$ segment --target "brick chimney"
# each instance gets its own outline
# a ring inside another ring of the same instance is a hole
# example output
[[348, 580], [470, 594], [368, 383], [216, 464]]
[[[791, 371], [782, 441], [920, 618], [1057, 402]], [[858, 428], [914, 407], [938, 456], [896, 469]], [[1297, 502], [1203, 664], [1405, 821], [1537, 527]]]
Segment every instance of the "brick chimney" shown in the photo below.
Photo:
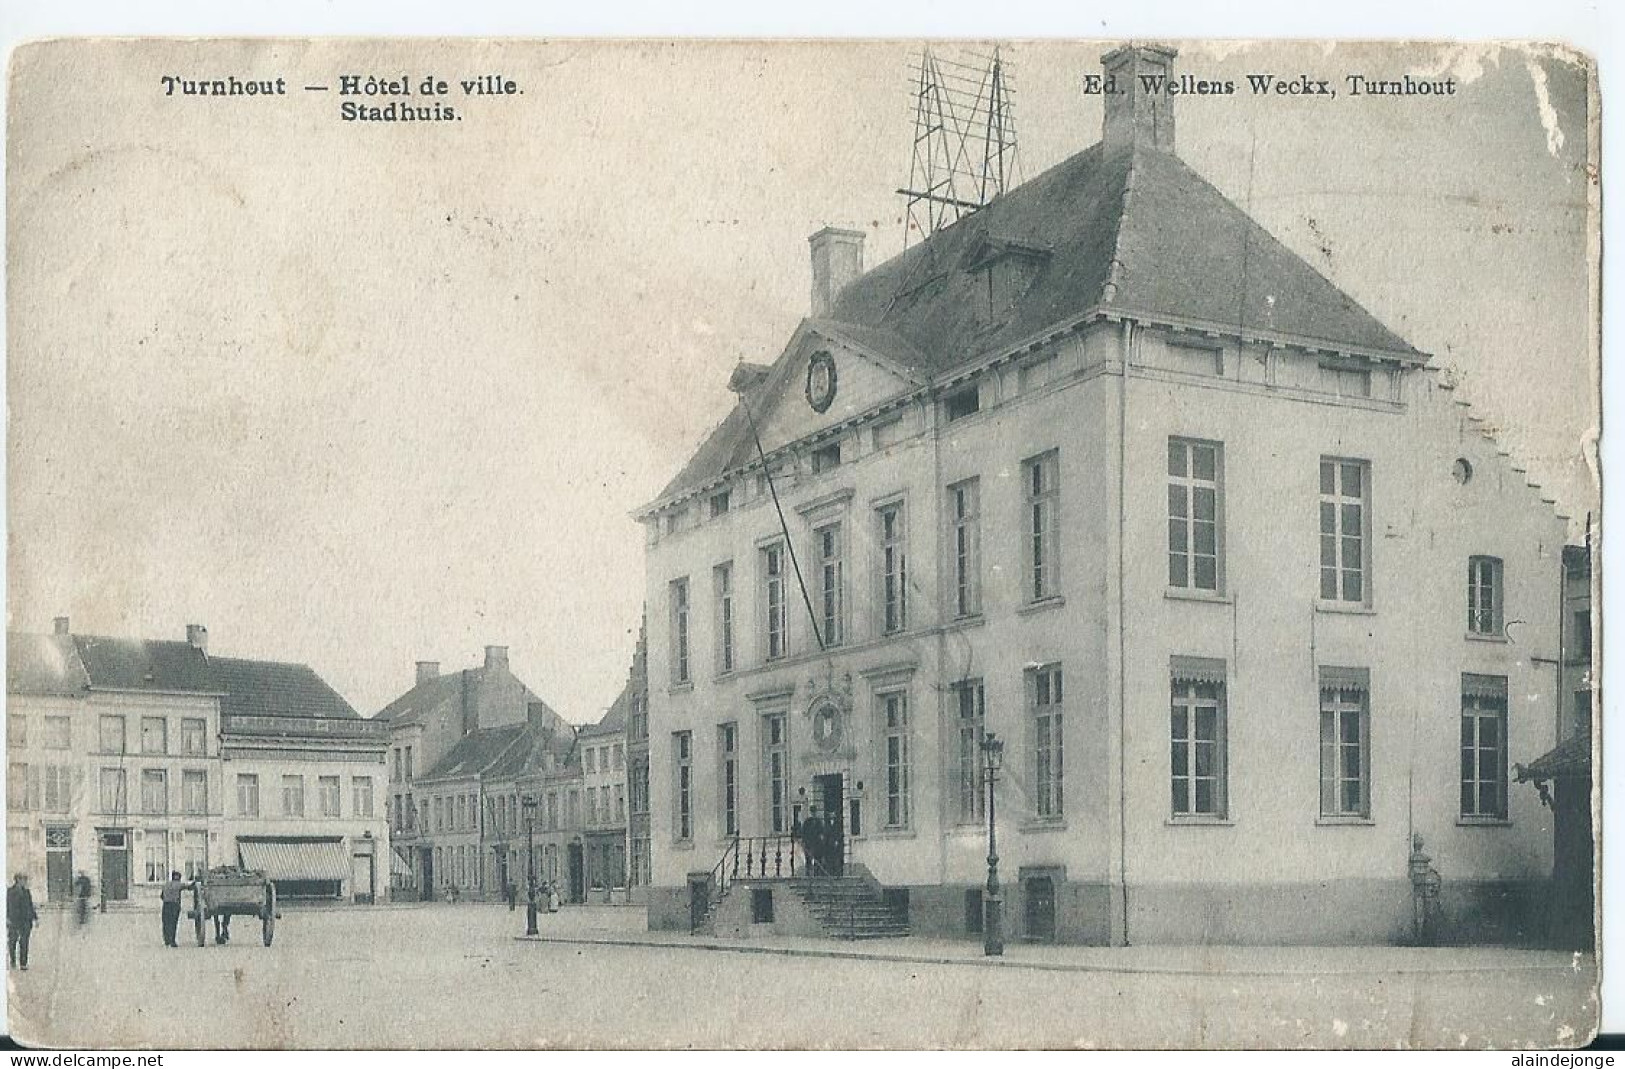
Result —
[[1101, 59], [1105, 81], [1102, 141], [1106, 154], [1114, 154], [1137, 146], [1172, 153], [1175, 149], [1173, 99], [1166, 91], [1166, 83], [1174, 77], [1173, 63], [1178, 51], [1164, 46], [1128, 45], [1106, 53]]
[[826, 227], [808, 238], [811, 254], [811, 315], [816, 318], [830, 315], [840, 291], [863, 273], [863, 248], [865, 236], [863, 232]]
[[186, 641], [193, 648], [206, 653], [208, 644], [208, 629], [202, 624], [187, 624], [186, 629]]
[[548, 713], [546, 705], [540, 701], [529, 701], [527, 705], [527, 724], [534, 729], [550, 729], [554, 720]]
[[417, 686], [440, 677], [440, 661], [418, 661], [414, 663], [416, 668], [415, 681]]
[[58, 616], [54, 618], [53, 625], [54, 634], [60, 636], [65, 636], [70, 634], [70, 618], [67, 616]]
[[498, 668], [507, 669], [509, 662], [507, 646], [487, 645], [484, 652], [484, 665], [486, 669]]
[[460, 672], [461, 680], [460, 696], [461, 700], [461, 734], [465, 736], [477, 730], [479, 725], [477, 696], [473, 689], [473, 669], [465, 669]]

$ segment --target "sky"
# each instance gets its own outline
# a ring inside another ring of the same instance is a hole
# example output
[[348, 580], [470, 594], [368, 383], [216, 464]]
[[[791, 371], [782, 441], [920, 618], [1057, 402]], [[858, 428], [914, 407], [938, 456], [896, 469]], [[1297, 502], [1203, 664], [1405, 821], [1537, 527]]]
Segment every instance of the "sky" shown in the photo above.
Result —
[[[8, 159], [8, 628], [40, 631], [65, 614], [79, 632], [181, 639], [185, 623], [205, 623], [218, 653], [309, 663], [366, 715], [409, 688], [416, 659], [472, 667], [485, 644], [509, 645], [514, 671], [569, 720], [596, 720], [624, 683], [641, 612], [643, 537], [631, 514], [654, 496], [731, 404], [726, 377], [737, 360], [772, 361], [808, 309], [807, 236], [826, 224], [864, 230], [870, 265], [899, 252], [913, 122], [910, 71], [919, 44], [401, 43], [73, 43], [25, 49], [13, 62]], [[1178, 154], [1396, 332], [1435, 357], [1565, 511], [1582, 517], [1594, 496], [1582, 446], [1597, 421], [1591, 348], [1595, 301], [1587, 268], [1588, 135], [1585, 74], [1566, 56], [1501, 48], [1183, 46], [1177, 69], [1222, 81], [1256, 73], [1455, 77], [1458, 93], [1435, 100], [1184, 96], [1175, 99]], [[1100, 100], [1078, 92], [1106, 45], [1007, 43], [1022, 168], [1028, 178], [1099, 139]], [[409, 125], [341, 121], [338, 77], [512, 78], [522, 94], [442, 98], [463, 120]], [[211, 99], [163, 95], [163, 77], [285, 77], [287, 97]], [[938, 54], [975, 63], [982, 46], [945, 45]]]

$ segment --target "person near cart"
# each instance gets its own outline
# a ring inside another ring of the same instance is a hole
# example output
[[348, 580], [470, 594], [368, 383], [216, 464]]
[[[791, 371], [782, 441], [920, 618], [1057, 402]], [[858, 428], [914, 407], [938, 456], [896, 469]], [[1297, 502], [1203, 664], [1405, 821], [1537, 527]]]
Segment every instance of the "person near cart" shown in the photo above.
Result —
[[161, 892], [161, 915], [163, 940], [166, 947], [178, 947], [177, 934], [178, 924], [181, 911], [181, 901], [184, 888], [179, 871], [172, 871], [169, 880], [164, 885]]

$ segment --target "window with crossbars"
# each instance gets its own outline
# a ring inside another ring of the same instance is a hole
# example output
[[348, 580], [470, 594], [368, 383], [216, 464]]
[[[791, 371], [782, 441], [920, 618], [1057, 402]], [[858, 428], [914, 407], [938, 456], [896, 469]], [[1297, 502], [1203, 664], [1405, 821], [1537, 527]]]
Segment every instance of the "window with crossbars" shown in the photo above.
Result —
[[1030, 671], [1030, 686], [1033, 749], [1033, 787], [1034, 815], [1041, 820], [1060, 820], [1064, 815], [1064, 789], [1063, 676], [1061, 666], [1052, 664]]
[[899, 690], [882, 694], [877, 697], [883, 729], [884, 760], [886, 796], [885, 825], [891, 829], [907, 829], [911, 822], [910, 746], [910, 732], [908, 698], [906, 691]]
[[1370, 600], [1369, 565], [1369, 465], [1366, 461], [1324, 457], [1320, 463], [1319, 529], [1320, 533], [1320, 598], [1324, 601], [1367, 605]]
[[1216, 592], [1221, 589], [1220, 500], [1222, 447], [1219, 443], [1170, 438], [1168, 445], [1168, 583], [1171, 588]]
[[1224, 685], [1215, 681], [1176, 678], [1172, 684], [1170, 729], [1171, 751], [1171, 810], [1176, 817], [1224, 818], [1226, 814], [1226, 735]]
[[1460, 738], [1460, 814], [1467, 820], [1504, 820], [1507, 815], [1507, 702], [1505, 677], [1466, 675], [1463, 680]]
[[1503, 591], [1502, 573], [1503, 565], [1499, 558], [1487, 556], [1474, 556], [1469, 559], [1468, 574], [1468, 634], [1483, 636], [1501, 636], [1504, 632], [1502, 605]]
[[1320, 698], [1320, 815], [1325, 818], [1368, 818], [1370, 814], [1370, 782], [1369, 699], [1362, 669], [1321, 669]]
[[960, 682], [953, 686], [957, 746], [956, 750], [957, 818], [960, 824], [976, 824], [982, 820], [985, 810], [983, 769], [981, 747], [985, 731], [985, 704], [983, 682], [979, 679]]

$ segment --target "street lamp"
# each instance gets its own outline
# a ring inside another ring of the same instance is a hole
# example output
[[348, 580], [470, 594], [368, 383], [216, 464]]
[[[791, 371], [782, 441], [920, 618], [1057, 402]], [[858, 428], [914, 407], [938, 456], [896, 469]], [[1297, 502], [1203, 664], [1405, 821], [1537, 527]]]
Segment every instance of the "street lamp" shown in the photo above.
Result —
[[537, 886], [534, 853], [534, 824], [538, 804], [535, 796], [527, 795], [522, 798], [522, 805], [527, 831], [527, 924], [526, 935], [534, 936], [539, 934], [538, 927]]
[[986, 732], [980, 746], [983, 755], [987, 797], [988, 829], [988, 873], [985, 892], [984, 933], [984, 956], [1002, 956], [1004, 949], [1002, 926], [1002, 898], [998, 874], [998, 858], [996, 845], [995, 790], [996, 776], [1002, 764], [1004, 744], [993, 732]]

